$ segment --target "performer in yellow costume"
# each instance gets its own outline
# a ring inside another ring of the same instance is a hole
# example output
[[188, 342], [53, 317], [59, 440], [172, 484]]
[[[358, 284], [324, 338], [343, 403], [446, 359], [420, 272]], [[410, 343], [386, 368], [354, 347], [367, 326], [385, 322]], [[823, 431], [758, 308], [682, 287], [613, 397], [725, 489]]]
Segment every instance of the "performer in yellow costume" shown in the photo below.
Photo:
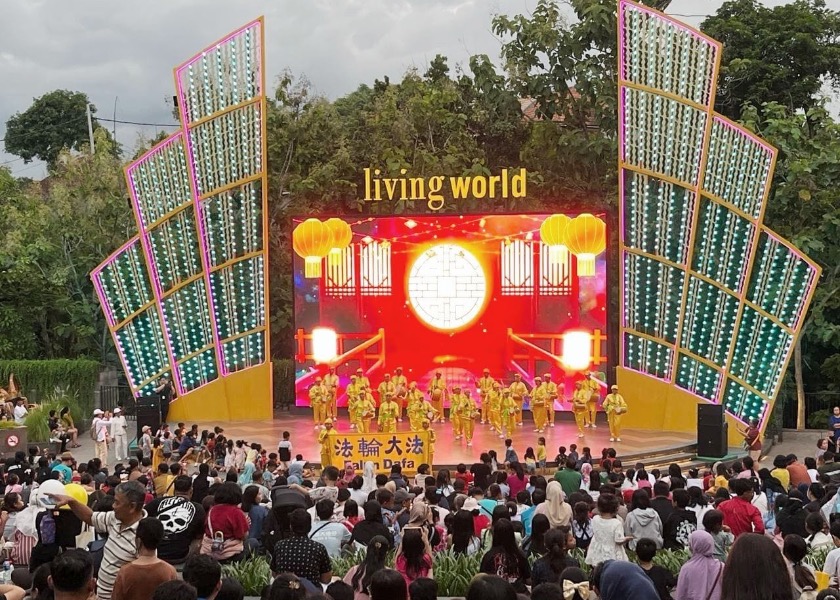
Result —
[[554, 427], [555, 425], [555, 402], [558, 398], [558, 385], [551, 380], [551, 374], [547, 372], [544, 376], [544, 384], [547, 393], [546, 402], [546, 412], [549, 426]]
[[600, 391], [601, 387], [599, 381], [592, 372], [587, 372], [586, 379], [583, 383], [583, 387], [588, 390], [589, 390], [590, 394], [587, 404], [587, 422], [586, 427], [597, 428], [596, 422], [597, 410], [597, 403], [600, 399]]
[[518, 404], [512, 397], [510, 390], [504, 390], [501, 403], [501, 411], [502, 429], [500, 432], [499, 437], [503, 439], [512, 435], [517, 422], [517, 415], [521, 410]]
[[491, 425], [491, 431], [502, 432], [502, 415], [501, 411], [502, 403], [502, 393], [501, 384], [495, 381], [488, 396], [489, 408], [488, 418]]
[[357, 418], [356, 404], [364, 393], [364, 388], [358, 383], [358, 379], [356, 375], [351, 375], [349, 384], [346, 389], [347, 405], [351, 429], [355, 429], [358, 425]]
[[479, 393], [481, 405], [481, 423], [483, 424], [488, 422], [489, 409], [489, 394], [492, 392], [495, 381], [490, 375], [490, 370], [486, 368], [483, 371], [483, 375], [477, 382], [477, 386]]
[[452, 424], [454, 437], [455, 440], [460, 440], [463, 436], [463, 427], [460, 416], [460, 404], [466, 399], [465, 395], [461, 392], [461, 387], [457, 385], [453, 387], [453, 392], [450, 396], [450, 419]]
[[474, 400], [471, 396], [468, 390], [462, 397], [457, 409], [461, 430], [467, 442], [467, 447], [472, 446], [472, 442], [474, 429], [474, 421], [479, 414], [478, 408]]
[[444, 405], [447, 398], [447, 388], [446, 383], [442, 376], [442, 374], [439, 370], [431, 380], [429, 386], [429, 395], [431, 403], [439, 415], [439, 422], [443, 423], [445, 419]]
[[531, 400], [530, 404], [535, 426], [534, 432], [543, 433], [545, 429], [547, 418], [546, 414], [547, 388], [540, 377], [535, 377], [534, 383], [534, 387], [531, 394]]
[[319, 432], [318, 441], [320, 446], [321, 468], [322, 470], [327, 467], [332, 465], [332, 450], [334, 443], [336, 432], [333, 428], [333, 423], [332, 419], [328, 418], [324, 422], [324, 428]]
[[412, 382], [407, 395], [408, 401], [407, 413], [410, 421], [411, 430], [415, 431], [421, 429], [423, 420], [427, 420], [434, 417], [436, 414], [433, 407], [416, 387], [416, 383]]
[[370, 424], [376, 413], [376, 408], [373, 395], [368, 387], [356, 402], [354, 408], [354, 418], [360, 433], [370, 433]]
[[431, 429], [431, 423], [428, 419], [424, 419], [422, 423], [422, 429], [428, 432], [428, 442], [429, 464], [431, 468], [434, 463], [433, 459], [434, 457], [436, 437], [435, 431]]
[[575, 391], [572, 397], [574, 418], [579, 432], [578, 437], [580, 438], [584, 437], [584, 428], [586, 425], [586, 416], [588, 412], [588, 402], [591, 395], [590, 390], [584, 387], [584, 382], [579, 381], [575, 383]]
[[394, 399], [396, 387], [392, 381], [389, 373], [385, 373], [383, 381], [379, 385], [377, 389], [378, 398], [380, 406], [385, 400], [385, 398], [389, 396]]
[[339, 379], [335, 367], [330, 367], [328, 374], [325, 375], [323, 383], [327, 391], [327, 400], [326, 407], [327, 417], [332, 418], [334, 421], [337, 417], [337, 407], [336, 403], [339, 390], [338, 391]]
[[395, 395], [395, 400], [401, 409], [397, 420], [402, 423], [403, 410], [408, 408], [407, 400], [408, 384], [406, 376], [403, 373], [403, 368], [398, 366], [395, 370], [395, 375], [391, 378], [396, 390]]
[[357, 381], [363, 388], [372, 387], [369, 379], [367, 376], [366, 377], [362, 368], [358, 368], [356, 372], [357, 377]]
[[309, 396], [311, 408], [313, 409], [313, 415], [316, 429], [320, 429], [325, 420], [326, 416], [327, 388], [323, 385], [322, 378], [319, 375], [315, 380], [315, 384], [309, 390]]
[[521, 375], [517, 372], [514, 376], [514, 380], [509, 387], [509, 389], [511, 396], [518, 406], [518, 411], [516, 414], [516, 421], [517, 425], [522, 426], [522, 416], [524, 400], [528, 393], [528, 387], [521, 379]]
[[394, 402], [391, 394], [388, 394], [380, 405], [378, 419], [379, 432], [394, 433], [396, 432], [397, 417], [399, 410], [398, 405]]
[[622, 416], [627, 410], [627, 401], [619, 394], [617, 384], [611, 387], [611, 393], [607, 395], [603, 403], [603, 407], [607, 417], [610, 433], [610, 441], [620, 442], [620, 425]]

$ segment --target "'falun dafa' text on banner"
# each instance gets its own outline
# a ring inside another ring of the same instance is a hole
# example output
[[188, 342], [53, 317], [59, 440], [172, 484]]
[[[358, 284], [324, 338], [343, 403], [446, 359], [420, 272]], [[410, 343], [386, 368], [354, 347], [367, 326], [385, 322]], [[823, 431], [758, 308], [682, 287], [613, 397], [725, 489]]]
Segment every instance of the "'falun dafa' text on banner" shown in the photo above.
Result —
[[365, 462], [372, 461], [377, 472], [390, 472], [391, 467], [396, 464], [401, 465], [404, 473], [414, 473], [419, 465], [429, 462], [429, 435], [424, 430], [392, 433], [335, 433], [331, 446], [331, 463], [340, 468], [350, 462], [356, 470], [362, 471]]

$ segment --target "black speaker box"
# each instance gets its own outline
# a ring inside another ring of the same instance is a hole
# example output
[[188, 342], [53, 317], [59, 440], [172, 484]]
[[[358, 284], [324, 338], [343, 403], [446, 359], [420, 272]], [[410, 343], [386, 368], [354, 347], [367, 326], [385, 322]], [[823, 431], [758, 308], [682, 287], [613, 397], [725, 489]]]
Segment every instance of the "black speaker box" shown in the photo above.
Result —
[[136, 409], [137, 421], [137, 433], [138, 439], [142, 433], [143, 426], [149, 426], [153, 435], [160, 427], [161, 422], [160, 407], [160, 399], [156, 396], [141, 397], [137, 399]]
[[725, 423], [724, 409], [724, 405], [706, 404], [697, 404], [697, 418], [698, 428], [705, 425], [717, 425], [719, 426]]
[[718, 458], [725, 457], [728, 453], [728, 424], [724, 423], [719, 425], [708, 425], [698, 426], [697, 441], [697, 455], [701, 457]]

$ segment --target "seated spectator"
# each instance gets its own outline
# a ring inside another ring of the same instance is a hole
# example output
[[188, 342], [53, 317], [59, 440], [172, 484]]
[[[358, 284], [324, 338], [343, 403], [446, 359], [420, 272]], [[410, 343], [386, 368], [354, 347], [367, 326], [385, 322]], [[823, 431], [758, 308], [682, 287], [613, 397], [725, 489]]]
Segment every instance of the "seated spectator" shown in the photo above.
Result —
[[598, 565], [592, 572], [590, 579], [595, 592], [600, 600], [627, 600], [631, 598], [635, 600], [660, 600], [653, 583], [639, 566], [633, 563], [620, 560], [611, 560]]
[[406, 587], [416, 579], [433, 577], [432, 571], [433, 561], [431, 548], [426, 530], [418, 528], [409, 528], [403, 532], [402, 539], [395, 558], [395, 569], [404, 577]]
[[355, 600], [370, 600], [370, 582], [375, 573], [385, 568], [386, 561], [390, 546], [390, 541], [382, 536], [374, 536], [369, 542], [364, 560], [361, 564], [351, 567], [342, 580], [353, 588]]
[[239, 506], [242, 501], [241, 487], [237, 483], [227, 482], [218, 487], [213, 495], [214, 504], [208, 513], [200, 550], [201, 554], [209, 555], [221, 562], [229, 562], [241, 559], [244, 554], [245, 544], [249, 531], [249, 525], [246, 517]]
[[351, 541], [359, 546], [368, 546], [369, 542], [376, 536], [383, 536], [388, 540], [390, 547], [393, 547], [393, 534], [390, 528], [383, 523], [383, 517], [380, 503], [374, 500], [369, 500], [364, 505], [364, 519], [356, 524], [353, 529]]
[[247, 515], [250, 523], [249, 531], [246, 545], [248, 550], [252, 552], [257, 552], [262, 550], [262, 545], [260, 539], [263, 529], [264, 523], [269, 511], [266, 507], [261, 504], [263, 496], [259, 486], [255, 485], [251, 485], [244, 488], [242, 496], [241, 511]]
[[370, 590], [370, 596], [371, 600], [407, 600], [408, 595], [407, 586], [401, 574], [394, 570], [390, 569], [381, 569], [375, 573], [371, 579]]
[[512, 584], [500, 576], [481, 573], [472, 578], [464, 600], [517, 600], [517, 593]]
[[311, 528], [311, 517], [304, 509], [295, 509], [290, 516], [290, 524], [293, 537], [278, 541], [274, 548], [271, 564], [272, 572], [276, 575], [286, 572], [294, 574], [315, 584], [320, 583], [329, 583], [332, 577], [332, 569], [328, 553], [323, 544], [309, 539], [309, 535]]
[[151, 597], [151, 600], [197, 600], [197, 593], [195, 588], [188, 583], [182, 580], [173, 580], [159, 585]]
[[175, 496], [159, 497], [147, 505], [146, 509], [149, 516], [158, 518], [164, 526], [164, 536], [158, 548], [158, 557], [171, 564], [180, 564], [186, 559], [190, 552], [191, 546], [198, 543], [204, 533], [206, 514], [203, 507], [199, 504], [191, 501], [192, 481], [189, 476], [179, 476], [175, 481], [173, 487]]
[[307, 597], [307, 585], [311, 588], [313, 592], [318, 591], [311, 587], [312, 584], [300, 579], [291, 573], [283, 573], [276, 577], [268, 590], [268, 594], [263, 593], [263, 598], [268, 598], [268, 600], [305, 600]]
[[245, 590], [241, 583], [234, 579], [226, 578], [222, 580], [220, 589], [216, 596], [215, 600], [244, 600], [245, 596]]
[[[348, 584], [341, 580], [336, 580], [327, 586], [325, 590], [326, 594], [333, 600], [354, 600], [353, 588]], [[431, 600], [436, 600], [436, 594], [430, 599]], [[424, 598], [420, 600], [429, 600], [429, 599]]]
[[351, 540], [351, 534], [349, 529], [342, 523], [334, 520], [334, 505], [332, 501], [327, 499], [319, 500], [315, 507], [318, 521], [313, 522], [309, 534], [309, 538], [314, 541], [322, 544], [326, 549], [328, 554], [331, 558], [335, 558], [339, 556], [342, 550]]
[[562, 572], [569, 567], [579, 567], [579, 563], [567, 555], [567, 534], [561, 530], [556, 528], [546, 532], [544, 536], [544, 542], [546, 553], [533, 564], [531, 585], [534, 587], [544, 583], [559, 583]]
[[715, 545], [712, 535], [702, 529], [689, 534], [688, 547], [691, 553], [691, 557], [680, 569], [676, 591], [674, 597], [678, 600], [694, 600], [699, 594], [712, 600], [718, 600], [721, 596], [722, 577], [724, 566], [714, 555]]
[[[769, 537], [762, 534], [745, 533], [738, 536], [730, 551], [721, 579], [724, 600], [745, 598], [750, 599], [799, 598], [793, 595], [793, 586], [786, 563], [776, 543]], [[760, 564], [760, 577], [758, 570]]]
[[206, 555], [192, 555], [187, 560], [184, 566], [183, 574], [183, 580], [195, 588], [198, 598], [209, 600], [214, 600], [221, 587], [221, 565], [218, 561], [211, 557]]
[[113, 597], [120, 600], [145, 600], [150, 597], [161, 583], [177, 579], [177, 573], [173, 567], [157, 557], [157, 549], [164, 537], [164, 526], [157, 518], [147, 517], [139, 522], [136, 534], [138, 545], [139, 555], [136, 560], [123, 566], [118, 573], [114, 586]]
[[93, 560], [88, 552], [73, 548], [62, 553], [53, 560], [51, 567], [49, 579], [50, 585], [53, 590], [55, 600], [79, 600], [86, 599], [94, 594], [96, 583], [93, 577]]
[[498, 575], [510, 582], [517, 591], [524, 591], [531, 578], [531, 570], [527, 559], [517, 545], [511, 520], [501, 518], [493, 525], [492, 534], [492, 545], [487, 553], [483, 557], [480, 564], [480, 569], [482, 573]]
[[[438, 590], [436, 581], [430, 578], [416, 578], [409, 586], [408, 590], [410, 600], [437, 600]], [[344, 600], [342, 599], [334, 598], [334, 600]]]

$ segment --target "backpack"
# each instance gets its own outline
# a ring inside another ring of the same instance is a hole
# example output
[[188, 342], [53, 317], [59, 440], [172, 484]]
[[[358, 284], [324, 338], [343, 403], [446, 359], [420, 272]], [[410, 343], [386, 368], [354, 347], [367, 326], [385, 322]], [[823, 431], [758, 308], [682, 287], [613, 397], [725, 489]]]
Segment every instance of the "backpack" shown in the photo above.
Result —
[[47, 510], [40, 522], [38, 532], [39, 532], [40, 540], [43, 545], [54, 544], [56, 543], [56, 522], [50, 510]]
[[97, 429], [95, 422], [91, 424], [91, 427], [89, 431], [89, 435], [93, 441], [97, 441], [98, 440]]
[[572, 532], [575, 539], [577, 548], [584, 550], [589, 547], [593, 535], [593, 531], [591, 521], [584, 526], [581, 526], [576, 520], [572, 520]]

